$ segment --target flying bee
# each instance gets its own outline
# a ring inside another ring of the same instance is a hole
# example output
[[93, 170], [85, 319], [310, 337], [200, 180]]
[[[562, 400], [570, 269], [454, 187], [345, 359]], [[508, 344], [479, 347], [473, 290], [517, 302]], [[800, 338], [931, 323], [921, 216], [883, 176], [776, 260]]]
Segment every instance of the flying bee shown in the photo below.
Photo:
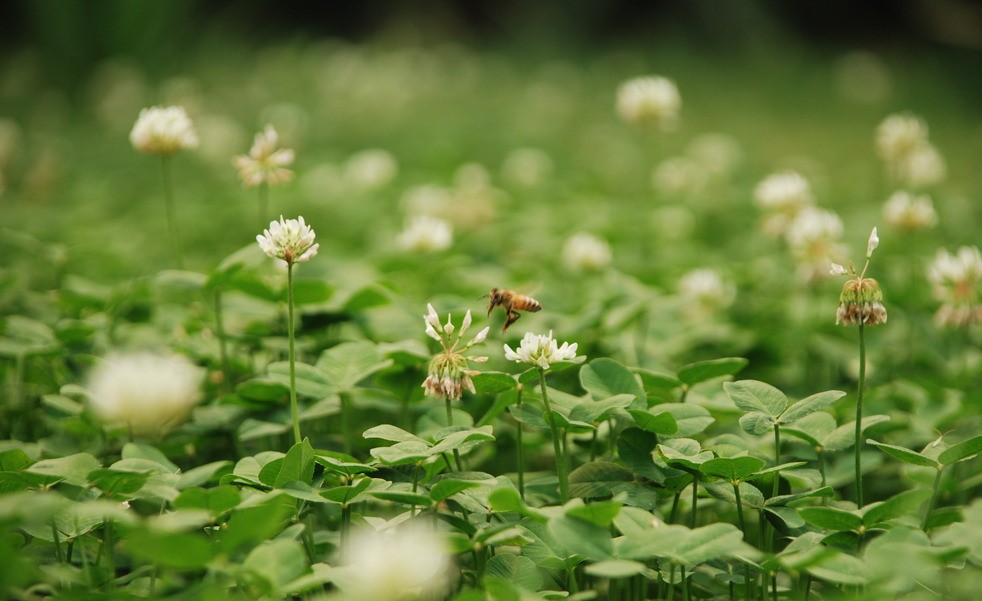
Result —
[[536, 300], [528, 296], [520, 294], [510, 290], [494, 288], [486, 295], [489, 299], [488, 313], [489, 317], [495, 306], [502, 306], [506, 311], [506, 318], [502, 330], [503, 334], [508, 328], [508, 327], [520, 318], [518, 311], [537, 312], [542, 309], [542, 305]]

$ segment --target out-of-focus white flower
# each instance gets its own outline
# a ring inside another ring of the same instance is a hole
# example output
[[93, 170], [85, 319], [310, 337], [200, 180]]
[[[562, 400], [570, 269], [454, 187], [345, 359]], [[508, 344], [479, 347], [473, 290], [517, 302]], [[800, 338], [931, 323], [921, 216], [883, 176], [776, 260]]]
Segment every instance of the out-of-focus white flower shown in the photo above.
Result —
[[453, 177], [453, 183], [456, 188], [465, 190], [474, 189], [483, 189], [492, 185], [491, 175], [487, 169], [481, 164], [474, 162], [461, 164], [454, 172]]
[[611, 263], [611, 249], [607, 242], [589, 233], [580, 232], [567, 239], [562, 250], [563, 260], [567, 266], [575, 270], [590, 271], [602, 269]]
[[535, 366], [544, 370], [556, 363], [564, 361], [572, 361], [576, 359], [577, 343], [570, 344], [564, 341], [561, 347], [553, 337], [551, 330], [548, 335], [538, 335], [531, 332], [526, 332], [517, 349], [513, 351], [507, 344], [503, 344], [505, 359]]
[[910, 113], [891, 114], [881, 122], [877, 129], [875, 138], [877, 150], [880, 156], [884, 161], [893, 162], [908, 156], [928, 142], [928, 126], [921, 118]]
[[698, 136], [687, 145], [686, 153], [690, 158], [704, 168], [713, 177], [724, 177], [730, 174], [738, 167], [742, 160], [743, 152], [739, 143], [736, 139], [726, 134], [720, 133], [711, 133]]
[[846, 252], [840, 241], [844, 230], [841, 219], [833, 212], [813, 207], [807, 207], [796, 216], [787, 229], [785, 237], [791, 251], [799, 266], [799, 274], [808, 281], [827, 274], [829, 262], [835, 259], [840, 259]]
[[277, 148], [278, 134], [272, 125], [267, 124], [264, 130], [256, 135], [248, 156], [242, 155], [234, 157], [233, 165], [238, 169], [240, 177], [246, 186], [256, 186], [264, 183], [273, 186], [290, 181], [294, 173], [287, 167], [294, 162], [294, 150]]
[[476, 393], [471, 377], [479, 372], [470, 369], [469, 362], [482, 363], [489, 359], [485, 356], [474, 357], [465, 355], [464, 351], [485, 341], [490, 328], [486, 326], [467, 342], [461, 345], [462, 338], [472, 323], [471, 311], [467, 311], [458, 331], [448, 315], [446, 324], [442, 324], [439, 317], [432, 304], [427, 304], [427, 313], [424, 317], [426, 335], [439, 342], [443, 350], [431, 360], [427, 376], [422, 385], [426, 393], [439, 399], [460, 400], [464, 389]]
[[272, 221], [262, 235], [257, 235], [256, 239], [261, 249], [270, 257], [283, 260], [288, 264], [306, 262], [317, 254], [319, 244], [315, 243], [315, 233], [312, 228], [305, 223], [302, 215], [296, 219], [285, 220], [281, 215], [279, 221]]
[[874, 250], [878, 247], [879, 241], [878, 233], [876, 227], [874, 226], [868, 239], [868, 243], [866, 257], [868, 259], [870, 258]]
[[451, 246], [453, 238], [452, 225], [448, 222], [439, 218], [421, 215], [410, 219], [405, 228], [397, 237], [397, 241], [400, 247], [407, 250], [419, 252], [434, 252], [444, 250]]
[[678, 284], [678, 292], [684, 303], [684, 307], [691, 313], [697, 315], [711, 315], [729, 306], [733, 302], [735, 295], [734, 287], [724, 281], [720, 274], [715, 270], [707, 268], [701, 268], [686, 273], [680, 280]]
[[417, 599], [439, 598], [449, 589], [452, 564], [450, 552], [446, 545], [431, 529], [403, 527], [380, 531], [358, 531], [353, 534], [347, 554], [348, 565], [335, 569], [333, 580], [347, 599], [362, 601], [409, 601]]
[[785, 234], [788, 227], [801, 211], [814, 205], [814, 198], [808, 181], [798, 173], [789, 171], [769, 175], [756, 186], [754, 193], [755, 204], [764, 212], [763, 231], [774, 238]]
[[850, 101], [867, 104], [875, 104], [885, 101], [890, 95], [892, 91], [892, 77], [888, 67], [880, 57], [872, 53], [864, 51], [853, 51], [845, 54], [836, 61], [833, 67], [833, 74], [835, 86], [840, 96]]
[[905, 191], [897, 191], [889, 197], [883, 208], [883, 216], [889, 226], [906, 231], [917, 231], [932, 228], [937, 224], [938, 217], [930, 197], [926, 195], [913, 195]]
[[947, 174], [947, 167], [943, 157], [933, 145], [926, 143], [916, 149], [898, 161], [895, 167], [897, 177], [902, 182], [915, 189], [930, 187], [943, 182]]
[[644, 76], [625, 81], [618, 87], [616, 105], [617, 111], [622, 118], [631, 123], [656, 126], [664, 130], [673, 129], [677, 123], [681, 106], [681, 98], [676, 84], [669, 79], [659, 76]]
[[111, 354], [95, 367], [89, 378], [90, 405], [97, 417], [110, 424], [127, 426], [134, 434], [164, 433], [183, 422], [201, 397], [200, 387], [204, 379], [205, 371], [181, 356], [174, 355], [166, 356], [143, 352], [131, 354]]
[[389, 151], [382, 149], [367, 149], [351, 155], [345, 164], [344, 171], [344, 179], [356, 189], [368, 191], [380, 189], [391, 183], [398, 173], [399, 167], [397, 160]]
[[400, 199], [400, 205], [407, 214], [443, 217], [452, 211], [453, 201], [452, 191], [445, 187], [434, 184], [425, 184], [410, 188], [404, 192]]
[[928, 278], [932, 285], [934, 295], [942, 304], [935, 316], [936, 322], [941, 326], [960, 327], [982, 322], [982, 261], [982, 254], [977, 247], [962, 246], [954, 255], [944, 249], [940, 250], [928, 269]]
[[655, 190], [663, 194], [673, 196], [695, 194], [704, 188], [707, 181], [707, 174], [705, 168], [691, 159], [684, 157], [673, 157], [659, 163], [653, 171], [651, 181]]
[[540, 184], [552, 174], [553, 168], [553, 162], [549, 155], [541, 150], [533, 148], [519, 148], [510, 152], [506, 157], [502, 166], [501, 174], [504, 180], [515, 185], [526, 187], [533, 187]]
[[130, 133], [130, 140], [133, 146], [141, 152], [160, 155], [171, 155], [183, 149], [191, 149], [197, 147], [199, 141], [191, 120], [182, 106], [161, 107], [155, 106], [142, 110]]

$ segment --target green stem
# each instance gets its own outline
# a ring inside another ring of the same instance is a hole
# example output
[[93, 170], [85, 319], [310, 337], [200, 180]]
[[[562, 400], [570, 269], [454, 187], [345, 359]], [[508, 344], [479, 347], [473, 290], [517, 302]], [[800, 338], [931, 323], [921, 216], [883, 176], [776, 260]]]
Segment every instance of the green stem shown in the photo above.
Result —
[[[288, 284], [287, 288], [288, 296], [287, 300], [288, 308], [289, 369], [290, 385], [290, 399], [291, 415], [295, 444], [302, 442], [299, 419], [299, 414], [297, 396], [295, 366], [295, 332], [293, 286], [293, 262], [287, 262], [288, 270]], [[344, 419], [344, 405], [342, 399], [342, 422]]]
[[561, 502], [564, 504], [569, 500], [568, 483], [565, 461], [563, 456], [559, 428], [557, 428], [548, 396], [544, 369], [539, 368], [540, 385], [548, 423], [550, 427], [556, 460], [557, 475], [559, 480], [559, 485]]
[[[780, 429], [778, 424], [774, 424], [775, 457], [775, 466], [780, 465]], [[772, 497], [777, 496], [779, 492], [780, 480], [780, 472], [774, 472], [774, 480], [772, 490]]]
[[263, 182], [258, 186], [258, 206], [260, 226], [265, 227], [269, 224], [268, 209], [267, 211], [268, 203], [269, 188], [267, 183]]
[[739, 487], [739, 481], [730, 481], [734, 491], [738, 517], [739, 526], [744, 535], [744, 539], [746, 539], [746, 528], [742, 504]]
[[866, 361], [865, 334], [864, 325], [861, 321], [858, 326], [859, 330], [859, 347], [860, 357], [856, 412], [855, 431], [855, 480], [857, 505], [860, 509], [864, 506], [863, 499], [861, 460], [861, 447], [863, 404], [865, 383]]
[[821, 487], [825, 487], [827, 482], [826, 473], [826, 468], [824, 455], [824, 451], [821, 450], [816, 453], [817, 455], [818, 467], [821, 478]]
[[171, 171], [170, 164], [170, 157], [166, 155], [162, 155], [162, 171], [167, 227], [173, 254], [178, 268], [183, 269], [184, 265], [179, 243], [178, 244], [175, 214]]
[[[524, 502], [525, 497], [525, 457], [523, 439], [523, 426], [522, 422], [516, 420], [517, 430], [516, 434], [517, 450], [518, 484], [520, 495]], [[520, 410], [522, 405], [523, 387], [520, 383], [517, 388], [517, 400], [516, 407]]]
[[693, 472], [692, 495], [692, 509], [690, 519], [690, 528], [695, 528], [696, 526], [697, 504], [698, 494], [698, 476]]
[[54, 520], [52, 520], [51, 525], [51, 529], [53, 540], [56, 558], [59, 563], [64, 563], [65, 559], [62, 550], [60, 536]]
[[570, 593], [574, 595], [579, 593], [579, 586], [577, 581], [575, 572], [574, 567], [567, 567], [567, 586]]
[[745, 600], [749, 601], [752, 599], [752, 589], [751, 580], [750, 567], [748, 563], [743, 563], [744, 568], [745, 590]]
[[351, 508], [349, 504], [345, 503], [341, 509], [341, 523], [339, 535], [340, 539], [339, 543], [340, 549], [340, 564], [345, 565], [347, 561], [349, 543], [351, 526]]
[[674, 561], [669, 564], [669, 584], [667, 597], [666, 597], [668, 601], [672, 601], [674, 598], [675, 581], [674, 577], [675, 567]]
[[340, 416], [342, 433], [343, 449], [346, 454], [351, 455], [353, 451], [352, 430], [350, 423], [352, 399], [349, 392], [339, 392], [339, 400], [341, 412]]
[[116, 568], [114, 554], [113, 522], [109, 520], [104, 523], [104, 539], [103, 544], [106, 551], [107, 570], [109, 575], [108, 579], [108, 583], [110, 590], [115, 589]]
[[216, 328], [216, 332], [219, 342], [220, 359], [222, 368], [223, 378], [223, 389], [227, 392], [231, 392], [231, 371], [229, 361], [227, 346], [227, 341], [224, 329], [224, 322], [223, 318], [221, 288], [216, 288], [214, 294]]
[[675, 524], [678, 516], [678, 512], [680, 501], [681, 491], [679, 491], [674, 494], [674, 497], [672, 507], [670, 513], [669, 519], [669, 523]]
[[[445, 405], [447, 421], [447, 426], [453, 426], [454, 424], [452, 406], [450, 398], [449, 397], [445, 399]], [[458, 449], [452, 449], [457, 471], [461, 472], [463, 471], [462, 460]]]
[[928, 528], [928, 524], [930, 516], [935, 507], [939, 491], [943, 468], [939, 468], [935, 477], [933, 485], [933, 490], [931, 498], [922, 522], [921, 528], [926, 532]]

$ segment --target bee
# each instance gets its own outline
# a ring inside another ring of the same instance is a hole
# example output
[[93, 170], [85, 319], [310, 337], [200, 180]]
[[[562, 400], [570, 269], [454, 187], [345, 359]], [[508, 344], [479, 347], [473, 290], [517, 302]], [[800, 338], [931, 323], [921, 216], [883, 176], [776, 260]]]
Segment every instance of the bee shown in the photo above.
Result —
[[495, 306], [502, 306], [506, 311], [506, 318], [502, 330], [503, 334], [508, 328], [508, 327], [520, 318], [518, 311], [537, 312], [542, 309], [542, 305], [536, 300], [528, 296], [520, 294], [510, 290], [494, 288], [486, 295], [489, 299], [488, 313], [489, 317]]

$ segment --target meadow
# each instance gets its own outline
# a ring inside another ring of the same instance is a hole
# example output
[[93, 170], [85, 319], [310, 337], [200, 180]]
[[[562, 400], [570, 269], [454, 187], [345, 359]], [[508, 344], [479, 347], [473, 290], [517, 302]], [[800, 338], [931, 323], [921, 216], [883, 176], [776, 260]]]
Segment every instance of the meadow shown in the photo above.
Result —
[[982, 578], [982, 506], [979, 502], [982, 260], [978, 245], [982, 121], [960, 68], [931, 55], [820, 50], [791, 43], [738, 57], [693, 50], [677, 42], [590, 52], [310, 40], [235, 51], [217, 42], [165, 78], [123, 58], [106, 61], [72, 93], [45, 85], [27, 51], [0, 62], [0, 383], [5, 391], [0, 428], [0, 582], [6, 598], [469, 600], [612, 599], [974, 599]]

